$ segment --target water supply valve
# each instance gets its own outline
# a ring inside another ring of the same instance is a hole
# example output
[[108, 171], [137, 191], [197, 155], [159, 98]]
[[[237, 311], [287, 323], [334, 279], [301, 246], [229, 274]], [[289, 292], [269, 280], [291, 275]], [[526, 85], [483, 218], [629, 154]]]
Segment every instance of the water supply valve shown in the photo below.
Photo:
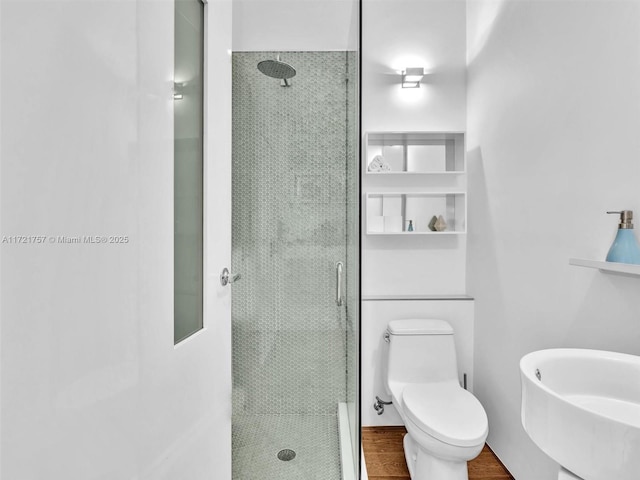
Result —
[[378, 415], [382, 415], [384, 412], [384, 406], [387, 405], [391, 405], [393, 401], [385, 401], [381, 400], [379, 396], [375, 396], [376, 400], [374, 404], [373, 405], [374, 410], [376, 411]]

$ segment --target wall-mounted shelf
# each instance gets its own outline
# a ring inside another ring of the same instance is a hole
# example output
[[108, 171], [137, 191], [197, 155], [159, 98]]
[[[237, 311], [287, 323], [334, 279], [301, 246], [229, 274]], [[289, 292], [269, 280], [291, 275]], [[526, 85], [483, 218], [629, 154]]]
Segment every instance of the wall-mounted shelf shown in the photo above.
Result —
[[598, 269], [603, 272], [608, 273], [614, 273], [630, 275], [640, 276], [640, 265], [618, 263], [575, 258], [569, 258], [569, 264], [571, 265]]
[[[417, 192], [385, 193], [370, 193], [366, 195], [367, 235], [453, 235], [466, 233], [466, 192], [439, 192], [433, 193]], [[445, 231], [432, 231], [429, 227], [430, 220], [434, 217], [442, 216], [448, 225]], [[414, 231], [408, 231], [409, 220], [411, 219]]]
[[362, 297], [362, 301], [473, 301], [474, 297], [462, 294], [438, 294], [434, 295], [371, 295]]
[[[365, 164], [365, 172], [369, 175], [418, 175], [429, 174], [452, 175], [465, 173], [465, 156], [464, 133], [458, 132], [370, 132], [365, 134], [365, 150], [364, 154]], [[369, 171], [369, 165], [378, 154], [383, 157], [390, 170], [381, 172]]]

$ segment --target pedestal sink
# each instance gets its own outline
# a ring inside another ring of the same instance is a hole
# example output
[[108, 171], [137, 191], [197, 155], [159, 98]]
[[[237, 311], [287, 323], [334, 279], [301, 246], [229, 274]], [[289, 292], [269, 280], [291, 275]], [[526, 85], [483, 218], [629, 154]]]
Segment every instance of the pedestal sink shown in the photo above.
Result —
[[533, 352], [524, 356], [520, 362], [522, 393], [521, 419], [525, 430], [531, 438], [541, 449], [562, 467], [558, 478], [580, 478], [586, 480], [638, 480], [640, 476], [640, 357], [620, 353], [582, 349], [550, 349]]

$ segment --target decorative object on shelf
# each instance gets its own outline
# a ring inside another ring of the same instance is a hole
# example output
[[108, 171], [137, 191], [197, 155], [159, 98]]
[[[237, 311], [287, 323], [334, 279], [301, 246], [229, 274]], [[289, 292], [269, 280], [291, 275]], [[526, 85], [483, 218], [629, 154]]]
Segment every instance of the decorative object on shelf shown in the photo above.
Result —
[[387, 172], [392, 170], [386, 161], [385, 161], [384, 157], [380, 155], [376, 155], [368, 166], [368, 171], [373, 172]]
[[424, 76], [424, 67], [407, 67], [402, 73], [402, 88], [420, 88], [420, 83]]
[[447, 227], [447, 224], [445, 220], [441, 214], [440, 216], [438, 216], [437, 220], [434, 225], [436, 231], [441, 232], [446, 231]]
[[411, 221], [410, 219], [408, 225], [407, 230], [408, 232], [412, 232], [414, 231], [414, 227], [412, 219]]
[[432, 231], [437, 231], [436, 226], [435, 226], [438, 220], [439, 219], [435, 216], [433, 216], [430, 221], [428, 225], [429, 229]]
[[607, 214], [620, 214], [620, 218], [619, 227], [613, 243], [606, 257], [606, 262], [613, 262], [631, 264], [640, 264], [640, 249], [633, 230], [633, 212], [630, 210], [624, 210], [620, 211], [608, 211]]

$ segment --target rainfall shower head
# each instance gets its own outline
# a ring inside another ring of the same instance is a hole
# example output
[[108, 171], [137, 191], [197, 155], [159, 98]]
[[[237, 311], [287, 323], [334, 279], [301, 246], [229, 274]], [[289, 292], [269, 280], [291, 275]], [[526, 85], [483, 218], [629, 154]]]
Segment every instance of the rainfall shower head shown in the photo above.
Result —
[[288, 80], [296, 75], [296, 71], [295, 68], [288, 64], [280, 61], [280, 57], [278, 54], [277, 60], [265, 60], [258, 63], [257, 67], [261, 73], [273, 78], [281, 79], [282, 81], [281, 85], [287, 87], [291, 85]]

